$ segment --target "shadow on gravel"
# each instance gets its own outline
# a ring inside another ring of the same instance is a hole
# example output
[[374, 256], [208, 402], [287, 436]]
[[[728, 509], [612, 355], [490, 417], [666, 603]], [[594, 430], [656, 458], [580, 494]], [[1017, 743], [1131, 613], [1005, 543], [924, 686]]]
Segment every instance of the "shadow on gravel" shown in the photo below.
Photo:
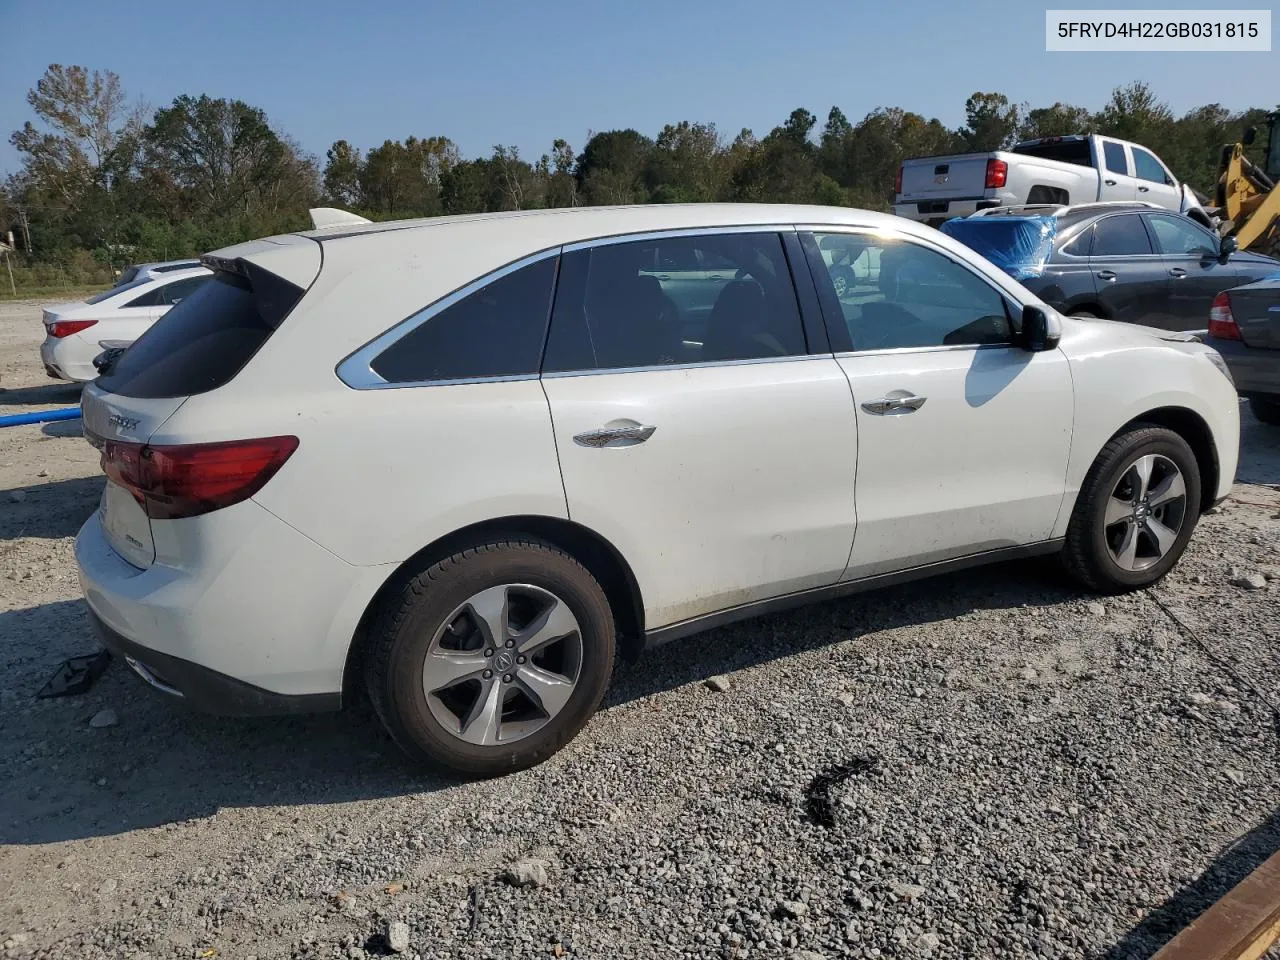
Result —
[[946, 620], [980, 609], [1011, 609], [1025, 606], [1051, 606], [1086, 595], [1067, 581], [1052, 558], [1038, 558], [954, 573], [777, 614], [747, 620], [668, 644], [646, 653], [634, 663], [620, 665], [612, 688], [605, 698], [605, 708], [684, 685], [873, 632]]
[[97, 507], [106, 480], [102, 475], [41, 483], [0, 490], [0, 541], [24, 538], [58, 539], [75, 536], [84, 522]]
[[1240, 459], [1237, 472], [1237, 481], [1246, 483], [1280, 485], [1280, 426], [1265, 425], [1256, 419], [1245, 404], [1241, 411], [1241, 436]]
[[38, 386], [30, 387], [0, 389], [0, 406], [15, 405], [70, 404], [79, 402], [82, 385], [62, 382], [54, 382]]
[[[200, 716], [145, 686], [117, 657], [86, 695], [38, 701], [35, 695], [65, 656], [101, 649], [88, 625], [82, 601], [64, 601], [0, 614], [0, 695], [4, 705], [4, 735], [0, 739], [0, 846], [38, 844], [111, 835], [216, 815], [218, 809], [338, 803], [435, 791], [458, 781], [412, 769], [363, 706], [346, 713], [293, 718], [235, 719]], [[92, 729], [88, 719], [108, 707], [117, 714], [118, 725]]]
[[1280, 809], [1255, 828], [1225, 849], [1201, 875], [1148, 915], [1146, 919], [1103, 955], [1101, 960], [1147, 960], [1200, 915], [1280, 849]]

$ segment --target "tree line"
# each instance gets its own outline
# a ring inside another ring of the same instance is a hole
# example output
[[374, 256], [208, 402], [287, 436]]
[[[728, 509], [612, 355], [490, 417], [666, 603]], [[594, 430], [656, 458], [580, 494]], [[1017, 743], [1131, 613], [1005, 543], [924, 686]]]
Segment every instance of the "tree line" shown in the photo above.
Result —
[[580, 205], [724, 201], [821, 203], [887, 210], [897, 167], [908, 156], [997, 149], [1040, 136], [1096, 132], [1144, 143], [1201, 193], [1212, 195], [1222, 144], [1238, 140], [1245, 126], [1262, 123], [1267, 108], [1234, 111], [1212, 103], [1178, 116], [1143, 82], [1117, 88], [1100, 110], [1063, 103], [1037, 107], [1016, 103], [1003, 93], [975, 92], [965, 101], [965, 123], [956, 129], [900, 107], [878, 107], [854, 123], [835, 105], [823, 121], [802, 106], [762, 137], [747, 128], [728, 138], [709, 122], [681, 121], [666, 125], [654, 137], [630, 128], [591, 132], [578, 151], [566, 139], [555, 139], [546, 153], [532, 159], [510, 145], [496, 145], [488, 156], [466, 158], [447, 135], [409, 136], [364, 148], [338, 139], [320, 159], [309, 154], [259, 108], [235, 99], [186, 94], [155, 110], [130, 101], [116, 73], [52, 64], [26, 97], [35, 117], [10, 136], [22, 164], [0, 187], [0, 235], [11, 230], [24, 261], [108, 264], [189, 256], [241, 240], [307, 227], [307, 208], [327, 203], [380, 219]]

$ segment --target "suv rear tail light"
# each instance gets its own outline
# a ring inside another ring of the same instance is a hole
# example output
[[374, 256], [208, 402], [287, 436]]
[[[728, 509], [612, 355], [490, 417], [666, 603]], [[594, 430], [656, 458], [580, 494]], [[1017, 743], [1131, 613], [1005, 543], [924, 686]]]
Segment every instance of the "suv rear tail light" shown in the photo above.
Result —
[[1003, 188], [1006, 184], [1007, 180], [1008, 166], [1007, 162], [996, 158], [989, 158], [986, 167], [985, 189]]
[[51, 337], [59, 339], [67, 337], [96, 325], [98, 321], [94, 320], [80, 320], [76, 321], [57, 321], [47, 326], [47, 331]]
[[903, 166], [900, 165], [897, 169], [896, 173], [894, 186], [895, 194], [899, 195], [902, 193], [903, 175]]
[[127, 489], [151, 519], [162, 520], [195, 517], [248, 499], [265, 485], [298, 447], [298, 438], [291, 436], [276, 437], [218, 443], [152, 446], [143, 444], [94, 438], [101, 451], [102, 469], [109, 479]]
[[1209, 335], [1221, 339], [1242, 341], [1242, 335], [1232, 313], [1230, 299], [1226, 292], [1220, 292], [1215, 298], [1210, 309], [1208, 331]]

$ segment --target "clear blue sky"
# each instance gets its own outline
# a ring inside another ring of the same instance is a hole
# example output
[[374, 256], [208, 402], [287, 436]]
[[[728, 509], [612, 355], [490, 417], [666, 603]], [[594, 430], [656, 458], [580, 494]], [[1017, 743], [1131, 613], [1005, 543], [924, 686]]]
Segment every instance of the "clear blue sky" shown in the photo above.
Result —
[[[1177, 112], [1215, 101], [1234, 109], [1280, 102], [1280, 53], [1216, 54], [1169, 53], [1085, 54], [1044, 52], [1044, 11], [1047, 4], [1015, 0], [822, 0], [806, 3], [757, 0], [494, 2], [431, 2], [427, 0], [220, 0], [214, 3], [140, 5], [84, 0], [0, 0], [0, 173], [19, 165], [7, 135], [31, 117], [24, 95], [51, 62], [117, 71], [130, 94], [158, 107], [185, 93], [240, 98], [265, 110], [271, 122], [321, 158], [332, 140], [345, 138], [362, 148], [410, 135], [448, 135], [468, 157], [487, 152], [496, 143], [513, 144], [532, 161], [560, 135], [580, 150], [589, 131], [632, 126], [652, 137], [666, 121], [711, 121], [729, 138], [747, 126], [761, 136], [801, 105], [823, 118], [834, 103], [854, 121], [878, 106], [898, 105], [955, 126], [963, 121], [963, 101], [974, 90], [1005, 92], [1013, 101], [1046, 105], [1058, 100], [1098, 109], [1115, 85], [1146, 80]], [[1163, 7], [1206, 8], [1215, 4], [1164, 0]]]

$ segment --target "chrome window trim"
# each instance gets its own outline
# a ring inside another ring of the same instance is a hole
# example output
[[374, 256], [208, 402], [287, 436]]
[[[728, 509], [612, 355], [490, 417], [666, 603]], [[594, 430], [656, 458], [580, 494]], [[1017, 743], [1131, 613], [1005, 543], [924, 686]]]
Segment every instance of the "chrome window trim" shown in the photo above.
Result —
[[834, 354], [836, 359], [849, 359], [872, 356], [928, 353], [940, 352], [971, 351], [998, 349], [1007, 350], [1023, 350], [1016, 343], [1006, 343], [978, 344], [958, 344], [915, 347], [884, 348], [871, 350], [857, 351], [842, 351]]
[[788, 356], [754, 358], [733, 360], [697, 361], [684, 363], [662, 364], [620, 368], [596, 368], [568, 371], [558, 371], [542, 374], [542, 379], [552, 379], [566, 377], [599, 376], [678, 370], [690, 370], [723, 367], [832, 359], [833, 354], [828, 352], [820, 354], [800, 354]]
[[796, 228], [792, 224], [775, 223], [685, 228], [676, 228], [655, 230], [638, 233], [611, 235], [567, 244], [561, 249], [566, 253], [623, 243], [640, 242], [686, 237], [727, 234], [795, 232]]
[[444, 296], [399, 322], [351, 354], [339, 363], [335, 371], [340, 380], [352, 389], [389, 389], [527, 380], [538, 379], [538, 373], [491, 377], [428, 380], [422, 381], [387, 381], [372, 368], [372, 362], [386, 350], [423, 324], [476, 291], [525, 267], [549, 258], [560, 256], [564, 248], [557, 246], [521, 258], [482, 276]]

